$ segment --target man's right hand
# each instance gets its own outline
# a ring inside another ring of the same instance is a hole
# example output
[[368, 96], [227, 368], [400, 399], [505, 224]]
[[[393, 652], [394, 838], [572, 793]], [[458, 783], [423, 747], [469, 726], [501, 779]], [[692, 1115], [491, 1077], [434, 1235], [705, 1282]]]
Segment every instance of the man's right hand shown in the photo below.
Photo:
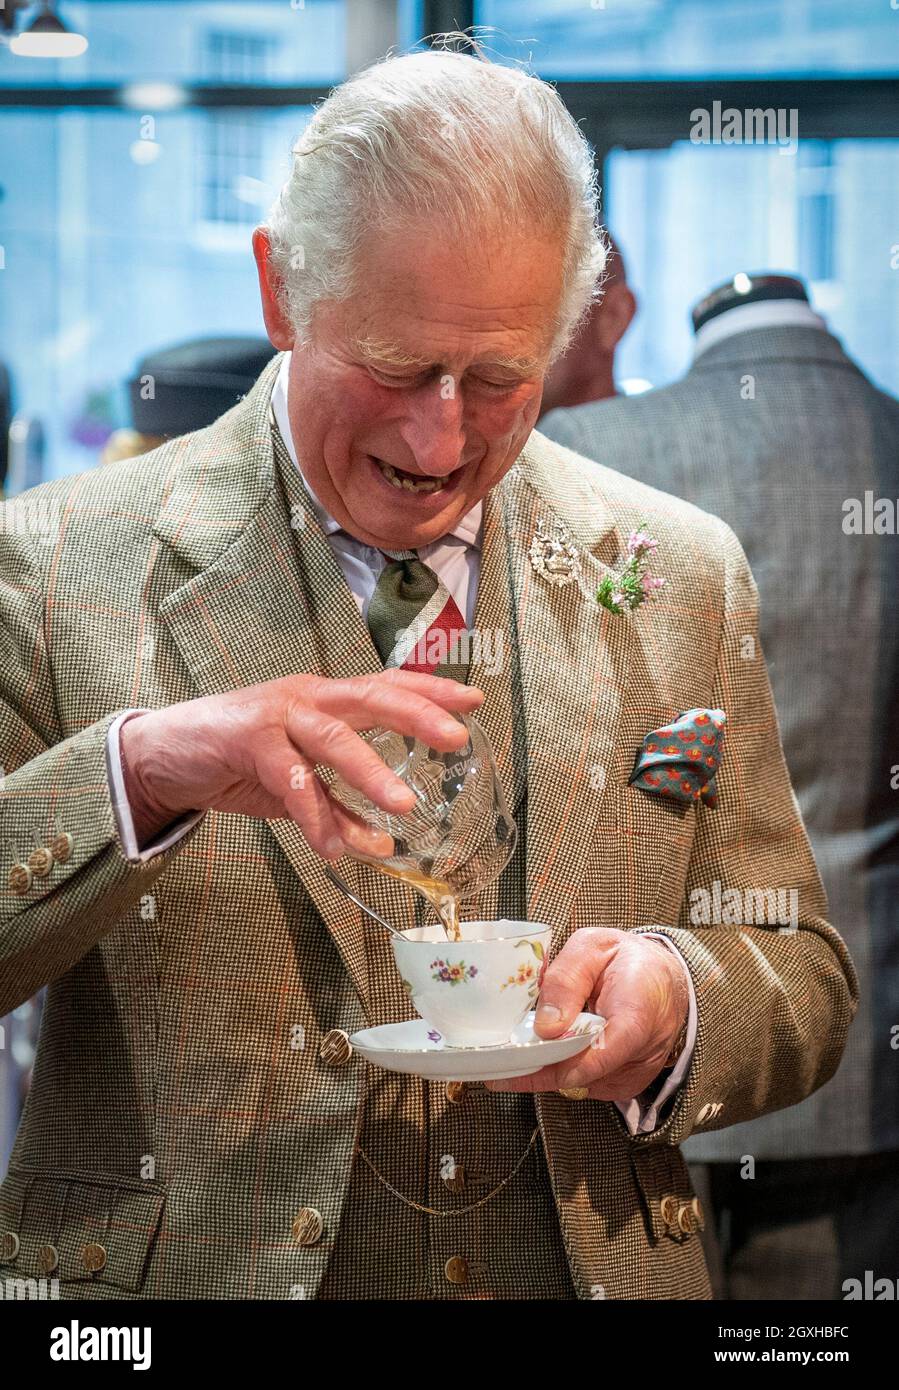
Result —
[[166, 826], [188, 812], [209, 809], [264, 818], [293, 818], [313, 849], [329, 860], [351, 850], [387, 855], [393, 846], [389, 836], [370, 830], [331, 799], [314, 770], [316, 763], [333, 768], [346, 782], [386, 811], [402, 814], [414, 806], [415, 796], [356, 732], [381, 726], [419, 739], [442, 752], [456, 751], [466, 744], [468, 731], [449, 711], [472, 713], [484, 699], [482, 691], [448, 679], [392, 669], [380, 673], [344, 679], [294, 675], [221, 694], [184, 702], [129, 718], [120, 728], [120, 746], [126, 790], [139, 846], [147, 844]]

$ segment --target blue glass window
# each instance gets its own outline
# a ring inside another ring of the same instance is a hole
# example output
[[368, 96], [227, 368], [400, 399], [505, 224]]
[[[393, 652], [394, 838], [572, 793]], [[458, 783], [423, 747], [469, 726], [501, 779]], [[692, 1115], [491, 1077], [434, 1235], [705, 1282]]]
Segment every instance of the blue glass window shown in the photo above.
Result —
[[477, 24], [496, 26], [500, 32], [487, 39], [491, 52], [522, 61], [531, 54], [535, 70], [545, 77], [573, 79], [683, 78], [713, 76], [835, 75], [889, 73], [899, 70], [899, 8], [888, 0], [724, 0], [479, 0], [474, 9]]
[[606, 201], [610, 228], [621, 245], [629, 279], [639, 299], [639, 312], [616, 354], [616, 373], [625, 387], [644, 382], [659, 387], [681, 376], [690, 363], [692, 336], [689, 313], [693, 304], [713, 287], [741, 270], [797, 273], [808, 283], [814, 304], [854, 358], [881, 387], [899, 394], [899, 274], [891, 265], [899, 255], [899, 141], [845, 140], [802, 143], [792, 156], [773, 146], [698, 146], [683, 140], [664, 151], [613, 151], [606, 165]]

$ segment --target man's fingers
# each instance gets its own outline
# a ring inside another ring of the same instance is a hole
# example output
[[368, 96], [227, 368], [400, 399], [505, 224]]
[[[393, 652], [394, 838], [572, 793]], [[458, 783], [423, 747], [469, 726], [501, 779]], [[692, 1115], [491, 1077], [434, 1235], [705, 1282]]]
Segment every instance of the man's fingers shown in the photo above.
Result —
[[[300, 827], [311, 848], [327, 859], [335, 859], [350, 851], [385, 857], [392, 853], [394, 846], [392, 837], [367, 825], [332, 799], [309, 762], [284, 740], [283, 758], [290, 768], [290, 789], [283, 794], [283, 808]], [[273, 775], [280, 786], [283, 774], [282, 757], [270, 757], [269, 768], [277, 764], [277, 770]]]
[[394, 852], [395, 842], [390, 835], [366, 824], [362, 819], [351, 813], [331, 798], [329, 798], [333, 815], [348, 851], [381, 857], [388, 857]]
[[420, 739], [444, 753], [463, 748], [469, 736], [465, 727], [453, 714], [475, 710], [483, 700], [483, 692], [455, 681], [412, 672], [393, 671], [335, 681], [304, 677], [294, 699], [288, 697], [283, 714], [283, 733], [269, 731], [251, 751], [257, 782], [300, 827], [313, 849], [328, 859], [349, 851], [384, 857], [394, 849], [392, 837], [367, 827], [364, 822], [334, 801], [315, 772], [316, 765], [327, 767], [382, 810], [401, 816], [415, 806], [415, 794], [383, 761], [356, 730], [383, 726]]
[[[481, 702], [481, 693], [460, 683], [421, 675], [418, 679], [427, 684], [420, 690], [407, 682], [383, 681], [376, 677], [341, 681], [322, 682], [321, 691], [315, 698], [315, 707], [339, 719], [349, 727], [360, 730], [382, 726], [404, 735], [410, 735], [443, 752], [458, 750], [466, 744], [468, 734], [463, 724], [450, 712], [468, 713]], [[443, 686], [456, 686], [456, 691], [444, 690]], [[407, 677], [417, 673], [398, 673]]]
[[521, 1092], [548, 1092], [558, 1090], [563, 1083], [558, 1079], [559, 1071], [559, 1064], [543, 1067], [538, 1071], [529, 1075], [485, 1082], [485, 1087], [491, 1090]]
[[286, 731], [289, 738], [303, 753], [310, 762], [331, 768], [348, 784], [385, 811], [400, 815], [409, 812], [415, 804], [415, 793], [394, 773], [390, 770], [370, 745], [341, 720], [304, 706], [295, 706], [287, 714]]
[[456, 680], [395, 668], [390, 668], [376, 675], [375, 679], [383, 683], [418, 694], [447, 709], [467, 712], [476, 708], [483, 702], [484, 694], [478, 687], [465, 685]]
[[530, 1075], [501, 1081], [485, 1083], [489, 1089], [534, 1092], [548, 1092], [577, 1087], [588, 1087], [590, 1099], [628, 1101], [640, 1093], [658, 1073], [662, 1059], [654, 1060], [646, 1056], [648, 1042], [646, 1030], [637, 1017], [624, 1014], [607, 1021], [605, 1029], [593, 1037], [590, 1046], [571, 1059], [546, 1067]]
[[574, 1019], [598, 992], [603, 974], [620, 942], [622, 932], [599, 928], [584, 928], [574, 932], [546, 970], [540, 993], [535, 1020], [535, 1031], [543, 1038], [557, 1037], [566, 1030]]
[[559, 1065], [559, 1071], [564, 1077], [559, 1087], [590, 1086], [604, 1079], [619, 1079], [620, 1075], [639, 1065], [650, 1041], [645, 1020], [637, 1014], [624, 1011], [609, 1018], [603, 1030], [592, 1039], [590, 1048]]
[[345, 852], [343, 837], [334, 814], [332, 803], [308, 759], [284, 737], [268, 741], [256, 754], [255, 765], [259, 781], [283, 806], [285, 815], [296, 821], [313, 850], [325, 858], [336, 858]]

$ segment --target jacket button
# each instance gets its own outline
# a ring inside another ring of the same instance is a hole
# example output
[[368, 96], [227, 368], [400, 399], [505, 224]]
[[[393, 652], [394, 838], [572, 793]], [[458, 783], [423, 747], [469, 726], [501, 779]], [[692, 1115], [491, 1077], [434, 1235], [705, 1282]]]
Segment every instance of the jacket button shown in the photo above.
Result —
[[49, 847], [53, 858], [58, 864], [67, 862], [73, 852], [74, 840], [70, 833], [60, 831], [51, 841]]
[[15, 1232], [7, 1231], [0, 1234], [0, 1261], [5, 1262], [11, 1262], [16, 1259], [19, 1249], [20, 1244], [19, 1237]]
[[693, 1196], [691, 1203], [691, 1209], [700, 1229], [704, 1229], [704, 1215], [702, 1205], [698, 1196]]
[[37, 1257], [39, 1266], [45, 1275], [50, 1275], [56, 1270], [59, 1264], [59, 1257], [57, 1249], [52, 1245], [47, 1245], [40, 1247]]
[[341, 1066], [346, 1064], [352, 1055], [353, 1050], [345, 1031], [338, 1029], [332, 1029], [323, 1037], [319, 1050], [319, 1058], [328, 1065]]
[[449, 1282], [456, 1284], [463, 1284], [468, 1280], [470, 1273], [468, 1261], [464, 1257], [456, 1255], [449, 1258], [444, 1267], [445, 1276]]
[[677, 1223], [681, 1231], [687, 1234], [691, 1233], [694, 1228], [694, 1220], [690, 1204], [681, 1204], [678, 1210], [677, 1217]]
[[459, 1105], [464, 1101], [465, 1093], [465, 1083], [460, 1081], [450, 1081], [445, 1084], [445, 1095], [446, 1099], [449, 1103]]
[[466, 1168], [463, 1164], [454, 1163], [451, 1170], [442, 1179], [447, 1189], [453, 1192], [460, 1192], [468, 1189], [484, 1187], [490, 1181], [488, 1176]]
[[487, 1266], [481, 1262], [470, 1261], [459, 1254], [448, 1258], [444, 1267], [444, 1273], [447, 1280], [455, 1284], [463, 1284], [476, 1275], [481, 1275], [487, 1273]]
[[83, 1268], [90, 1273], [100, 1272], [107, 1264], [107, 1253], [105, 1248], [97, 1243], [88, 1243], [82, 1247], [81, 1255]]
[[671, 1195], [665, 1195], [660, 1202], [660, 1210], [662, 1218], [666, 1225], [670, 1226], [675, 1222], [677, 1215], [677, 1200], [675, 1196]]
[[48, 875], [54, 862], [51, 851], [46, 846], [39, 846], [30, 853], [27, 863], [35, 877], [42, 878]]
[[455, 1192], [464, 1191], [466, 1183], [466, 1178], [464, 1166], [460, 1164], [454, 1164], [450, 1173], [442, 1178], [448, 1190]]
[[293, 1220], [292, 1227], [292, 1236], [299, 1245], [308, 1246], [316, 1244], [321, 1238], [323, 1231], [323, 1219], [320, 1212], [316, 1209], [307, 1207], [302, 1209]]
[[7, 884], [10, 891], [17, 896], [25, 896], [31, 887], [34, 875], [28, 865], [20, 862], [16, 864], [10, 869], [7, 880]]

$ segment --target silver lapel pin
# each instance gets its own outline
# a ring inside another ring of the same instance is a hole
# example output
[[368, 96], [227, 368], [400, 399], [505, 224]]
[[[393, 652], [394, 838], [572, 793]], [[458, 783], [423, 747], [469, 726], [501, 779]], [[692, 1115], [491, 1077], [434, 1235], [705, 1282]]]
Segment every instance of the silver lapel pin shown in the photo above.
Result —
[[577, 580], [579, 563], [578, 553], [565, 529], [557, 522], [550, 535], [541, 520], [529, 548], [529, 558], [536, 573], [547, 582], [559, 588]]

